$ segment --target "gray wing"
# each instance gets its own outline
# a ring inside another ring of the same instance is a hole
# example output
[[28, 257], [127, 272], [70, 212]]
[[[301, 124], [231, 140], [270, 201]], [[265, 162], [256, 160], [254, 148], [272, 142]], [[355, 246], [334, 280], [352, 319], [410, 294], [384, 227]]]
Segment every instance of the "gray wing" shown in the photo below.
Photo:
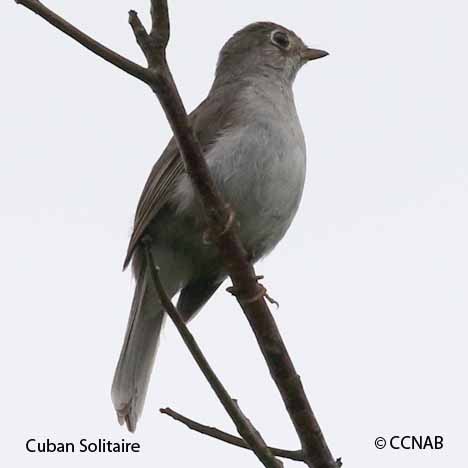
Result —
[[174, 140], [172, 139], [161, 156], [153, 167], [145, 185], [137, 207], [132, 235], [129, 244], [124, 264], [124, 269], [128, 266], [137, 245], [144, 234], [146, 229], [153, 218], [160, 210], [166, 202], [172, 186], [177, 177], [184, 172], [183, 162], [179, 154]]
[[[185, 171], [183, 162], [173, 137], [154, 166], [145, 185], [137, 207], [132, 235], [129, 243], [123, 269], [127, 267], [139, 242], [144, 235], [148, 226], [167, 202], [176, 181]], [[230, 117], [229, 109], [233, 107], [227, 102], [231, 93], [226, 89], [210, 96], [204, 101], [190, 114], [189, 119], [193, 129], [200, 142], [203, 152], [213, 142], [219, 132], [228, 124]]]

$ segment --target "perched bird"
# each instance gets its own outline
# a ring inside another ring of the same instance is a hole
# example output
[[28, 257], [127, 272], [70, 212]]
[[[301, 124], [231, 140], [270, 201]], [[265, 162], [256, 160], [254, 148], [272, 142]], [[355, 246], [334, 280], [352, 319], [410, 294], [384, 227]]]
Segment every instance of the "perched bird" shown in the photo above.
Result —
[[[306, 62], [326, 56], [324, 51], [308, 48], [294, 32], [271, 22], [258, 22], [245, 27], [230, 38], [220, 52], [213, 84], [206, 99], [190, 114], [190, 122], [198, 138], [215, 184], [235, 213], [243, 245], [254, 262], [269, 253], [286, 233], [296, 213], [303, 191], [306, 167], [306, 151], [304, 137], [295, 107], [292, 86], [297, 73]], [[112, 385], [112, 399], [120, 422], [134, 432], [143, 408], [164, 316], [164, 312], [150, 278], [140, 241], [147, 233], [152, 240], [151, 249], [160, 270], [162, 283], [170, 297], [181, 291], [177, 308], [185, 320], [191, 320], [226, 278], [226, 272], [214, 246], [202, 241], [206, 229], [200, 203], [187, 175], [176, 144], [173, 138], [150, 173], [139, 202], [125, 264], [132, 263], [136, 286], [125, 338]]]

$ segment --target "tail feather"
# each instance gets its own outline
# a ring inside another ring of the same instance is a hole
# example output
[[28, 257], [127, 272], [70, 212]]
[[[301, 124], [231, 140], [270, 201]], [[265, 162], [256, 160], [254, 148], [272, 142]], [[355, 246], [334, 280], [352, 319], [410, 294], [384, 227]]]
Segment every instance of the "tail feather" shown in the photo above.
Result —
[[116, 369], [112, 386], [112, 399], [120, 424], [126, 424], [129, 431], [134, 432], [143, 408], [156, 353], [164, 316], [158, 297], [146, 269], [142, 269], [137, 278], [136, 286], [126, 333], [122, 349]]

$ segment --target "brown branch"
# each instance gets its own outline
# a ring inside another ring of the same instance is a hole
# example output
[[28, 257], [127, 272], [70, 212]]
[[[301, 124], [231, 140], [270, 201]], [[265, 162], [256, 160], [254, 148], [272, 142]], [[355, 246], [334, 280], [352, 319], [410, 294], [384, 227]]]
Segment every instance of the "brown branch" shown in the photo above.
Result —
[[[178, 413], [170, 408], [161, 408], [160, 412], [169, 416], [185, 425], [190, 429], [216, 439], [238, 447], [250, 450], [249, 446], [243, 439], [213, 427], [206, 426], [190, 419]], [[304, 461], [304, 457], [301, 450], [291, 451], [293, 450], [286, 450], [272, 447], [268, 447], [272, 454], [276, 456], [297, 461]]]
[[155, 265], [151, 250], [151, 240], [147, 237], [144, 242], [147, 265], [160, 300], [163, 307], [172, 320], [187, 347], [213, 390], [234, 423], [239, 433], [251, 449], [267, 468], [282, 468], [282, 463], [275, 458], [258, 432], [247, 418], [242, 413], [236, 401], [232, 399], [204, 356], [193, 336], [188, 329], [180, 315], [168, 296], [161, 282], [158, 269]]
[[170, 37], [170, 25], [168, 7], [167, 0], [151, 0], [151, 11], [152, 25], [150, 35], [164, 54]]
[[258, 283], [255, 272], [241, 243], [235, 223], [227, 228], [229, 213], [220, 194], [215, 188], [200, 146], [189, 124], [188, 117], [166, 61], [165, 50], [169, 36], [169, 22], [167, 10], [167, 0], [151, 0], [152, 12], [152, 26], [149, 38], [136, 14], [131, 13], [129, 18], [137, 40], [148, 61], [149, 67], [145, 69], [105, 47], [64, 20], [36, 0], [15, 0], [20, 4], [28, 8], [99, 56], [123, 70], [145, 82], [151, 87], [157, 96], [171, 126], [178, 147], [193, 185], [201, 199], [211, 232], [233, 284], [233, 291], [249, 322], [269, 368], [270, 373], [278, 388], [300, 440], [305, 463], [311, 468], [336, 468], [340, 465], [333, 458], [309, 403], [298, 375], [294, 367], [276, 324], [265, 301], [262, 286]]
[[147, 60], [148, 64], [151, 63], [152, 57], [148, 53], [151, 47], [150, 38], [144, 26], [140, 20], [136, 11], [130, 9], [129, 14], [129, 23], [133, 31], [137, 43], [144, 54]]
[[143, 81], [147, 82], [149, 78], [148, 70], [108, 48], [86, 34], [43, 5], [39, 0], [15, 0], [17, 4], [24, 6], [38, 15], [55, 27], [84, 46], [92, 52], [118, 68]]

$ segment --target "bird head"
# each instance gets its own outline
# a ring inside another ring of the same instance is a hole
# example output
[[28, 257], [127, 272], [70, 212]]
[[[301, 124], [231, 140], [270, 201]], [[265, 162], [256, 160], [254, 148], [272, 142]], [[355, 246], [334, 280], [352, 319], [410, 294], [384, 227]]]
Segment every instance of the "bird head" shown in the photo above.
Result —
[[220, 53], [216, 70], [216, 77], [231, 76], [231, 77], [260, 74], [272, 74], [291, 83], [293, 82], [299, 69], [308, 62], [325, 56], [329, 54], [322, 50], [307, 47], [302, 39], [292, 31], [280, 25], [269, 22], [258, 22], [249, 25], [234, 34], [223, 47]]

